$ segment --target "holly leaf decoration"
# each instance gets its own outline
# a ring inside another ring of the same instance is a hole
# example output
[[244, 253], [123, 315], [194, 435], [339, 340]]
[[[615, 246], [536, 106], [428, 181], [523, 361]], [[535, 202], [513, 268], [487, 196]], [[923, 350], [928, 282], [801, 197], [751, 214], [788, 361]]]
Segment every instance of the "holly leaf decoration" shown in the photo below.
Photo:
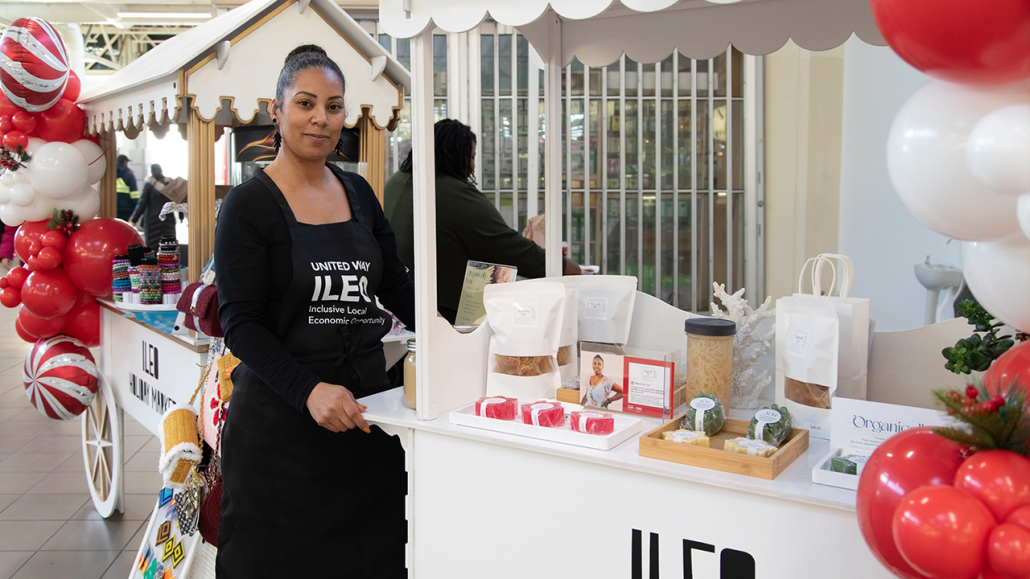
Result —
[[18, 149], [13, 151], [4, 147], [0, 146], [0, 168], [10, 171], [16, 171], [20, 168], [24, 168], [31, 159], [31, 156], [19, 146]]
[[[986, 385], [979, 381], [968, 386], [964, 392], [941, 390], [934, 391], [934, 395], [946, 408], [948, 414], [956, 417], [963, 425], [959, 427], [942, 427], [935, 429], [935, 433], [972, 448], [976, 451], [995, 450], [1009, 450], [1030, 459], [1030, 411], [1026, 391], [1019, 387], [1015, 379], [1011, 379], [1008, 384], [996, 384]], [[1001, 393], [991, 395], [992, 391]]]
[[73, 232], [77, 230], [79, 226], [79, 216], [75, 214], [72, 210], [68, 209], [63, 210], [55, 209], [48, 224], [48, 229], [60, 232], [66, 237], [70, 236]]

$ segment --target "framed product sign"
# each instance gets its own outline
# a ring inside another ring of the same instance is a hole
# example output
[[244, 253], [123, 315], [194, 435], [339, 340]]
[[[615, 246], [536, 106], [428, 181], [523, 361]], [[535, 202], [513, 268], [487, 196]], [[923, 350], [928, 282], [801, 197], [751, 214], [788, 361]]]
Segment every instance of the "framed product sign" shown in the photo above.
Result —
[[579, 403], [587, 406], [667, 419], [673, 416], [675, 408], [683, 403], [683, 375], [685, 366], [682, 349], [668, 353], [601, 343], [581, 342]]

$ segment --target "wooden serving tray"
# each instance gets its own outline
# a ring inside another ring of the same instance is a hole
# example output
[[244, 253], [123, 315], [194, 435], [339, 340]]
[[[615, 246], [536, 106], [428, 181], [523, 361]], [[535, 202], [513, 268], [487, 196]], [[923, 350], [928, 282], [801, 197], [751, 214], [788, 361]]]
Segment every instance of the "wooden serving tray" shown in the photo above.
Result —
[[728, 439], [747, 436], [749, 421], [727, 419], [722, 429], [710, 438], [710, 448], [699, 447], [663, 440], [661, 433], [679, 429], [683, 414], [640, 437], [639, 442], [639, 452], [641, 456], [748, 476], [770, 480], [774, 479], [809, 448], [809, 430], [794, 428], [788, 438], [770, 458], [756, 457], [724, 451], [723, 444]]

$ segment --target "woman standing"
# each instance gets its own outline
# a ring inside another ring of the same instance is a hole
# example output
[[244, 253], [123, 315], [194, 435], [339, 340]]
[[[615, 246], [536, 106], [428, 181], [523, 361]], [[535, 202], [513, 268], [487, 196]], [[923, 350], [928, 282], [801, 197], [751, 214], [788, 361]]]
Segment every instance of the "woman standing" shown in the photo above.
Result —
[[604, 375], [604, 361], [600, 355], [595, 355], [592, 361], [592, 369], [594, 374], [590, 376], [581, 401], [581, 405], [600, 408], [607, 408], [611, 404], [623, 398], [623, 388], [611, 378]]
[[161, 218], [160, 214], [165, 204], [172, 201], [160, 191], [171, 181], [163, 175], [161, 166], [155, 163], [151, 165], [152, 176], [147, 179], [139, 201], [131, 215], [129, 221], [134, 223], [138, 219], [143, 219], [143, 227], [145, 234], [146, 245], [157, 252], [160, 239], [165, 236], [175, 236], [175, 214], [168, 214]]
[[376, 427], [369, 428], [355, 399], [389, 389], [381, 340], [390, 328], [390, 318], [376, 306], [376, 296], [410, 328], [414, 327], [414, 287], [396, 253], [395, 238], [370, 186], [361, 177], [326, 164], [344, 125], [345, 80], [339, 68], [319, 46], [307, 45], [291, 51], [279, 76], [275, 99], [270, 107], [278, 156], [265, 170], [227, 194], [216, 229], [215, 259], [221, 318], [228, 345], [243, 362], [233, 371], [234, 390], [231, 408], [223, 433], [223, 492], [217, 566], [218, 577], [320, 577], [381, 578], [405, 577], [405, 458], [398, 441]]

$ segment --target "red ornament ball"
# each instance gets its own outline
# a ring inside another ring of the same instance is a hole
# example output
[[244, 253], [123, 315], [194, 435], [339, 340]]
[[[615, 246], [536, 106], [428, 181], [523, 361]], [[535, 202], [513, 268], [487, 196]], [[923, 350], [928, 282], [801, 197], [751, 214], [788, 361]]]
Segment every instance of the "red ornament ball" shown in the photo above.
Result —
[[17, 19], [6, 29], [0, 42], [0, 52], [11, 65], [0, 67], [0, 88], [12, 104], [33, 113], [47, 110], [59, 100], [65, 91], [69, 76], [68, 56], [60, 35], [48, 22], [40, 18], [31, 17]]
[[70, 337], [60, 336], [38, 341], [28, 354], [24, 363], [23, 378], [28, 398], [41, 413], [53, 419], [66, 420], [79, 416], [93, 400], [98, 389], [99, 373], [92, 355], [82, 343]]

